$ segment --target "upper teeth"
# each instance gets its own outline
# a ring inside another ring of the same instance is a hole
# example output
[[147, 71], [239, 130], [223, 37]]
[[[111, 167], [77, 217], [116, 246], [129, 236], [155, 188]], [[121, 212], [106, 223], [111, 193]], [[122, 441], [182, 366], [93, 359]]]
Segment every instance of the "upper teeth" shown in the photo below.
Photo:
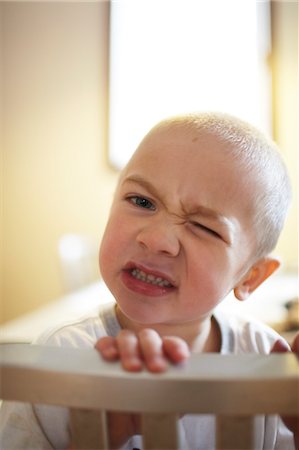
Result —
[[133, 269], [131, 272], [134, 277], [145, 282], [163, 287], [169, 287], [172, 285], [168, 281], [160, 277], [157, 277], [151, 274], [147, 274], [141, 270], [137, 269]]

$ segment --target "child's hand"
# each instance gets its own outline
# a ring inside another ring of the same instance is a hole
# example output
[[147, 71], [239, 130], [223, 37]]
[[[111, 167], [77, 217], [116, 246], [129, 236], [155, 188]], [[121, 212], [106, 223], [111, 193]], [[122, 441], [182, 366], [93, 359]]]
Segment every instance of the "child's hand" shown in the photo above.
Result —
[[[181, 363], [189, 357], [190, 352], [186, 342], [178, 337], [160, 337], [158, 333], [151, 329], [143, 329], [137, 335], [128, 330], [122, 330], [117, 337], [104, 337], [98, 340], [95, 347], [106, 361], [113, 361], [120, 360], [123, 368], [128, 371], [133, 372], [140, 371], [144, 367], [151, 372], [157, 373], [166, 371], [169, 363]], [[141, 434], [141, 423], [140, 416], [132, 414], [108, 413], [108, 422], [111, 448], [120, 448], [132, 435]]]
[[111, 361], [120, 360], [123, 368], [128, 371], [140, 371], [144, 367], [154, 373], [166, 371], [169, 362], [175, 364], [183, 362], [190, 356], [190, 352], [186, 342], [178, 337], [160, 337], [158, 333], [151, 329], [143, 329], [137, 335], [128, 330], [122, 330], [117, 337], [104, 337], [98, 340], [95, 347], [106, 361]]
[[[287, 427], [292, 431], [294, 435], [295, 447], [299, 450], [299, 417], [297, 416], [292, 417], [288, 416], [283, 416], [282, 419]], [[285, 342], [281, 340], [277, 340], [271, 350], [271, 353], [279, 352], [279, 353], [283, 352], [287, 352], [290, 351]], [[295, 338], [291, 346], [291, 351], [294, 352], [299, 358], [299, 333], [298, 333]]]

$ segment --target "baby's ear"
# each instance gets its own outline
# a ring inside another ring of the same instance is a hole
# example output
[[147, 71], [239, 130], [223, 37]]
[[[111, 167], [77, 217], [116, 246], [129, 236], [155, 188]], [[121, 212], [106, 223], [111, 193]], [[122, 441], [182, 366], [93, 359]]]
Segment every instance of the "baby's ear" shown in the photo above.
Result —
[[266, 280], [274, 271], [278, 269], [280, 265], [280, 261], [276, 258], [270, 256], [261, 259], [254, 264], [234, 289], [234, 294], [237, 299], [242, 300], [246, 300], [252, 292]]

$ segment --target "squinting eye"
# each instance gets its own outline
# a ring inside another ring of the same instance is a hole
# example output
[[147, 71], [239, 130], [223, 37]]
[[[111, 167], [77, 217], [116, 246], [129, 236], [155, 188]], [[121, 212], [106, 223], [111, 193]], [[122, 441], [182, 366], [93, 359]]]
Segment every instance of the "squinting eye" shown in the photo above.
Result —
[[193, 225], [207, 233], [213, 235], [211, 236], [215, 236], [217, 238], [222, 239], [222, 236], [218, 233], [212, 229], [205, 226], [199, 223], [195, 222], [193, 222]]
[[137, 206], [146, 209], [155, 210], [155, 207], [152, 202], [147, 199], [143, 197], [135, 196], [131, 196], [130, 198], [129, 196], [129, 201], [130, 201]]

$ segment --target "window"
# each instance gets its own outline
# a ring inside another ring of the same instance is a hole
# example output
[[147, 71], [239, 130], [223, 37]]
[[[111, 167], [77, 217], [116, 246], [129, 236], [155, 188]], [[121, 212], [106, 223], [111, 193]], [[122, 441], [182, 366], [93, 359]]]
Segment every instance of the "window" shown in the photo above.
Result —
[[241, 0], [129, 0], [111, 1], [110, 49], [109, 155], [111, 163], [119, 169], [124, 166], [143, 136], [156, 122], [169, 115], [195, 111], [210, 110], [226, 111], [248, 120], [266, 131], [271, 133], [271, 86], [270, 71], [267, 65], [267, 57], [270, 51], [269, 5], [267, 1]]

